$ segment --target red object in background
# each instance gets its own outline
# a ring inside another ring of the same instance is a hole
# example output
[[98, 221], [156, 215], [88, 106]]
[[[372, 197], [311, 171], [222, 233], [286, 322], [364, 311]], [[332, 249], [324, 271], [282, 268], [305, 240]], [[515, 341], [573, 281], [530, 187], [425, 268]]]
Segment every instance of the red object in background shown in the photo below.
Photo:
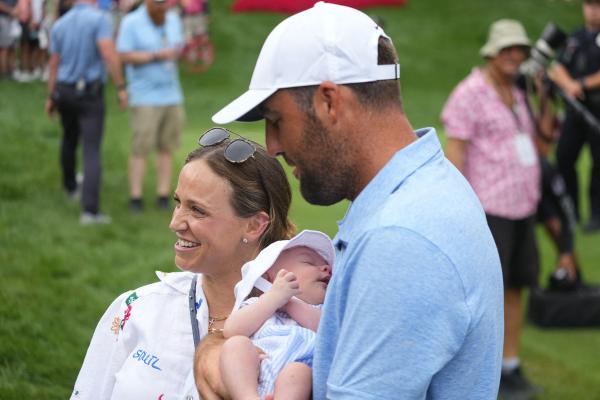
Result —
[[[287, 13], [296, 13], [310, 8], [319, 0], [236, 0], [231, 9], [235, 12], [258, 11], [269, 11]], [[326, 2], [352, 7], [359, 9], [368, 7], [379, 6], [403, 6], [407, 0], [330, 0]]]

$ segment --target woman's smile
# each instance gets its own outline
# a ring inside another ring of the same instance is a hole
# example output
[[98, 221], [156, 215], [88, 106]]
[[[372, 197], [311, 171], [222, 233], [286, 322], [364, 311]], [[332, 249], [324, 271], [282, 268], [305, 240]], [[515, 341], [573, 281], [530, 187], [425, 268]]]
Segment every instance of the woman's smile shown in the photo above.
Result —
[[175, 246], [175, 250], [178, 251], [189, 251], [196, 248], [200, 246], [200, 243], [190, 241], [180, 238], [176, 241]]

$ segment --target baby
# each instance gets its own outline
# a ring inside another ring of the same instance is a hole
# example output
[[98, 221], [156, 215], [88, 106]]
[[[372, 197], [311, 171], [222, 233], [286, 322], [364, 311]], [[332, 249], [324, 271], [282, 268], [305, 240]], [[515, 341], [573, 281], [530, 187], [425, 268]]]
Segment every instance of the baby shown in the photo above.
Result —
[[[223, 335], [226, 339], [220, 352], [220, 379], [214, 371], [203, 379], [212, 379], [211, 386], [219, 388], [218, 392], [222, 397], [242, 400], [269, 398], [292, 400], [297, 399], [307, 400], [311, 398], [312, 382], [311, 371], [315, 334], [320, 318], [320, 307], [323, 303], [334, 260], [334, 250], [329, 237], [321, 232], [305, 230], [290, 240], [278, 241], [265, 248], [256, 259], [244, 265], [242, 269], [242, 280], [235, 287], [236, 303], [224, 326]], [[251, 297], [255, 287], [265, 293], [259, 297]], [[211, 370], [204, 364], [204, 370]]]

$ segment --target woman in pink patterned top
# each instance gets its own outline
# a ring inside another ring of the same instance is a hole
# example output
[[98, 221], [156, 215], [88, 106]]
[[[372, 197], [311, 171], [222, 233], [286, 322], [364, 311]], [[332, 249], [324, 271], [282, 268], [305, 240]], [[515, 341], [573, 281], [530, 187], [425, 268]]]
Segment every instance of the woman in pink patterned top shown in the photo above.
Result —
[[505, 292], [505, 338], [500, 393], [509, 396], [513, 394], [530, 394], [536, 390], [524, 377], [519, 369], [518, 347], [523, 317], [521, 295], [523, 287], [537, 285], [538, 257], [535, 236], [535, 215], [540, 195], [540, 167], [534, 140], [537, 125], [527, 106], [525, 95], [514, 83], [521, 63], [528, 57], [530, 42], [522, 25], [515, 20], [500, 20], [491, 25], [487, 42], [480, 52], [485, 61], [484, 67], [474, 69], [453, 91], [444, 107], [441, 118], [448, 138], [446, 151], [448, 159], [463, 173], [474, 189], [482, 204], [499, 251], [503, 272]]

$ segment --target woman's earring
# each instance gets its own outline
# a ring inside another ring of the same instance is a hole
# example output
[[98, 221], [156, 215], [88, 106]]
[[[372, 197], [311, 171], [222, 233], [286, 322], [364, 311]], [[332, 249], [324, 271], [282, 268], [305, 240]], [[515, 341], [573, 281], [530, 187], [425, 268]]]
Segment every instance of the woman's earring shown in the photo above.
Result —
[[245, 245], [246, 244], [248, 243], [248, 239], [247, 238], [243, 238], [242, 241]]

